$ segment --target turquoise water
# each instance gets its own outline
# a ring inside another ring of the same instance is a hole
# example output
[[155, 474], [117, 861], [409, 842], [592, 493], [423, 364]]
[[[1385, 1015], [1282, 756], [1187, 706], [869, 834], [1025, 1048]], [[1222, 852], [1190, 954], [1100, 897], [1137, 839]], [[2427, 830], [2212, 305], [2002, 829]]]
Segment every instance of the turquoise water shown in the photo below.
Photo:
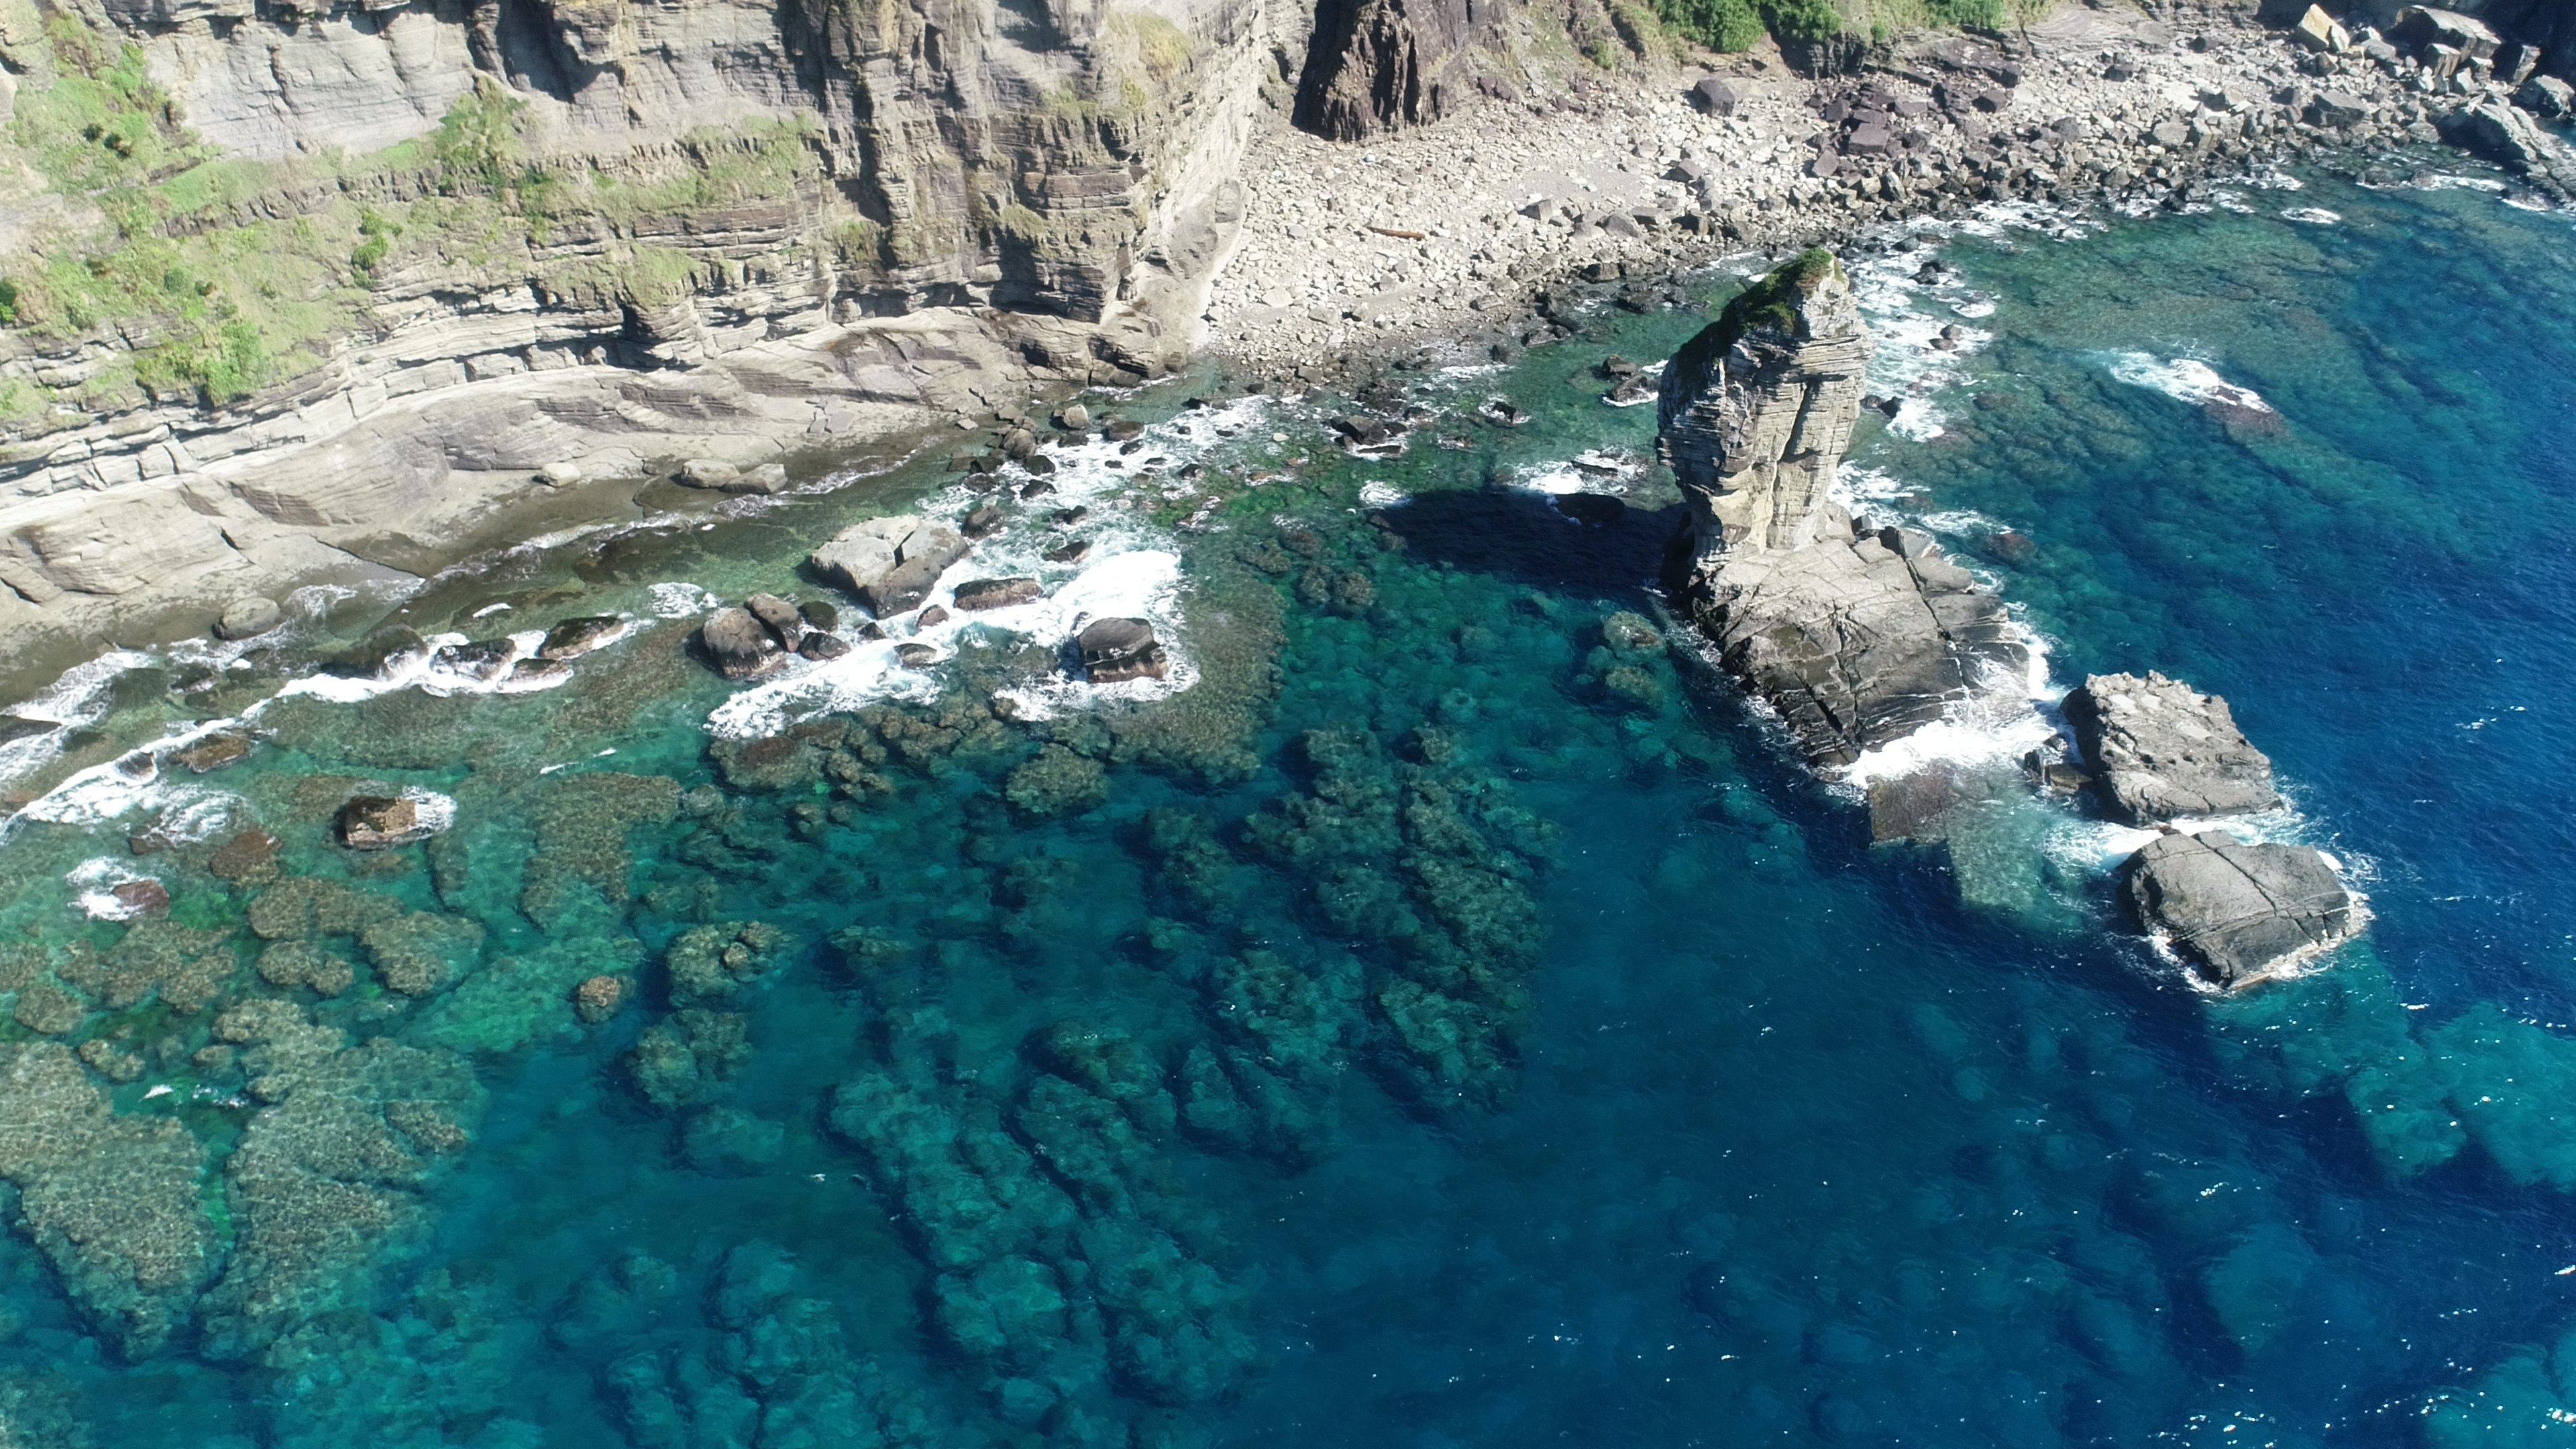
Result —
[[[802, 552], [853, 517], [969, 499], [934, 461], [805, 498], [522, 550], [404, 601], [310, 598], [289, 641], [219, 668], [156, 656], [53, 700], [81, 729], [18, 756], [43, 785], [187, 723], [256, 711], [244, 763], [137, 786], [93, 767], [0, 844], [9, 1023], [0, 1145], [16, 1231], [0, 1242], [0, 1414], [27, 1443], [499, 1445], [2549, 1443], [2576, 1409], [2576, 1217], [2576, 965], [2554, 875], [2572, 853], [2558, 794], [2576, 464], [2576, 311], [2564, 223], [2465, 189], [2366, 191], [2317, 176], [2303, 190], [2061, 240], [2015, 227], [1950, 240], [1954, 285], [1889, 290], [1924, 254], [1867, 259], [1890, 389], [1937, 361], [1894, 431], [1864, 428], [1859, 482], [1979, 558], [2049, 646], [2056, 676], [2155, 666], [2227, 695], [2297, 806], [2251, 828], [2326, 845], [2371, 899], [2372, 935], [2308, 978], [2217, 1001], [2111, 927], [2101, 831], [2034, 804], [1942, 852], [1885, 848], [1668, 634], [1651, 589], [1676, 499], [1649, 459], [1653, 410], [1601, 406], [1600, 358], [1664, 356], [1699, 316], [1600, 309], [1586, 335], [1485, 373], [1394, 372], [1442, 415], [1399, 460], [1345, 459], [1321, 427], [1331, 399], [1183, 407], [1205, 376], [1111, 405], [1155, 424], [1138, 451], [1080, 450], [986, 554], [995, 573], [1083, 533], [1096, 561], [1044, 567], [1059, 597], [1149, 611], [1175, 645], [1180, 689], [1050, 686], [1069, 611], [941, 635], [931, 669], [878, 677], [870, 655], [754, 693], [713, 678], [683, 648], [704, 596], [791, 589]], [[546, 693], [268, 698], [399, 607], [404, 622], [473, 634], [622, 610], [638, 628]], [[356, 857], [329, 843], [329, 815], [353, 791], [407, 786], [454, 801], [454, 826], [427, 845]], [[166, 922], [89, 921], [76, 896], [145, 873], [172, 893]], [[215, 851], [255, 820], [281, 840], [274, 881]], [[1623, 514], [1573, 523], [1545, 488], [1622, 493]], [[575, 1016], [577, 983], [625, 981], [605, 1022]], [[1463, 416], [1497, 392], [1535, 415], [1513, 430]], [[2191, 400], [2213, 376], [2263, 399], [2218, 411]], [[1911, 345], [1946, 320], [1974, 333], [1956, 356]]]

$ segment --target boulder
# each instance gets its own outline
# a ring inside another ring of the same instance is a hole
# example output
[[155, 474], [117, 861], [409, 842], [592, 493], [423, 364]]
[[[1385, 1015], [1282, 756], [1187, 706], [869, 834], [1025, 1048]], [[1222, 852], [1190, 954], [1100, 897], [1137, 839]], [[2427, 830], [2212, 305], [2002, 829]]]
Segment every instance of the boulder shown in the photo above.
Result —
[[1098, 619], [1082, 629], [1076, 641], [1084, 670], [1094, 683], [1114, 683], [1141, 677], [1167, 678], [1169, 662], [1149, 620], [1122, 617]]
[[2270, 762], [2238, 729], [2225, 700], [2200, 693], [2184, 683], [2153, 672], [2145, 675], [2093, 675], [2067, 697], [2063, 708], [2077, 744], [2092, 767], [2107, 813], [2130, 824], [2149, 825], [2181, 818], [2238, 814], [2269, 809], [2281, 803], [2272, 783]]
[[1012, 606], [1039, 598], [1044, 592], [1037, 579], [1027, 577], [1005, 577], [970, 580], [956, 587], [951, 600], [957, 610], [971, 612]]
[[225, 608], [215, 629], [220, 638], [230, 641], [246, 640], [267, 633], [279, 626], [282, 620], [281, 608], [273, 601], [263, 597], [246, 597], [233, 602]]
[[857, 597], [874, 616], [883, 618], [918, 606], [943, 572], [969, 551], [966, 539], [946, 524], [909, 515], [866, 521], [843, 531], [811, 555], [810, 566]]
[[626, 991], [626, 982], [616, 975], [602, 974], [586, 978], [575, 989], [573, 1001], [576, 1015], [584, 1024], [596, 1025], [608, 1020], [619, 1009]]
[[2453, 47], [2469, 59], [2493, 59], [2502, 43], [2497, 33], [2481, 20], [2453, 11], [2428, 7], [2412, 6], [2399, 10], [2390, 33], [2393, 39], [2404, 45], [2426, 47], [2437, 44]]
[[437, 668], [478, 681], [488, 682], [500, 677], [519, 656], [516, 641], [506, 638], [469, 642], [441, 647], [432, 660]]
[[1733, 115], [1741, 99], [1735, 89], [1724, 80], [1714, 75], [1709, 75], [1696, 82], [1688, 93], [1689, 102], [1703, 114], [1718, 117], [1725, 117]]
[[806, 633], [798, 644], [796, 653], [810, 661], [821, 662], [842, 657], [850, 653], [853, 647], [846, 641], [831, 633], [817, 631]]
[[2348, 32], [2319, 6], [2312, 4], [2292, 28], [2293, 39], [2302, 46], [2319, 53], [2338, 53], [2351, 44]]
[[363, 678], [388, 679], [427, 659], [430, 651], [427, 642], [416, 630], [404, 625], [387, 625], [374, 630], [354, 649], [336, 663], [337, 672]]
[[626, 620], [613, 616], [582, 616], [559, 621], [548, 630], [537, 651], [537, 658], [548, 660], [570, 660], [617, 642], [626, 636], [629, 627]]
[[768, 463], [759, 465], [743, 473], [734, 485], [726, 491], [774, 495], [784, 491], [788, 485], [788, 475], [784, 464]]
[[578, 465], [567, 462], [555, 462], [544, 465], [537, 473], [538, 480], [547, 486], [559, 488], [573, 485], [583, 481], [583, 472]]
[[193, 773], [203, 774], [232, 765], [246, 758], [252, 751], [252, 740], [240, 734], [221, 732], [209, 736], [176, 753], [175, 760]]
[[1103, 436], [1107, 441], [1116, 442], [1132, 441], [1140, 436], [1144, 430], [1144, 423], [1130, 419], [1113, 419], [1104, 425]]
[[2556, 76], [2534, 76], [2521, 85], [2514, 98], [2517, 105], [2537, 116], [2560, 120], [2576, 117], [2576, 89]]
[[838, 611], [831, 603], [821, 600], [807, 600], [798, 605], [798, 611], [810, 628], [825, 632], [837, 631], [839, 620]]
[[437, 833], [440, 827], [420, 810], [418, 802], [410, 797], [369, 795], [350, 798], [340, 809], [335, 819], [335, 830], [342, 844], [352, 849], [369, 850], [391, 848], [423, 840]]
[[710, 662], [729, 679], [744, 680], [766, 675], [784, 664], [786, 655], [778, 640], [763, 623], [745, 607], [726, 607], [709, 617], [700, 630], [700, 640]]
[[114, 919], [127, 920], [166, 916], [171, 904], [169, 892], [161, 881], [150, 877], [122, 882], [110, 888], [109, 894], [117, 903], [116, 909], [108, 914]]
[[2373, 109], [2367, 100], [2342, 92], [2327, 91], [2317, 95], [2309, 107], [2308, 114], [2313, 124], [2331, 128], [2343, 128], [2361, 124], [2370, 118]]
[[676, 481], [686, 486], [703, 489], [728, 490], [742, 479], [740, 470], [733, 464], [719, 460], [707, 459], [692, 459], [683, 463], [676, 475]]
[[2359, 924], [2353, 901], [2321, 854], [2312, 847], [2284, 844], [2248, 844], [2225, 831], [2163, 834], [2132, 856], [2123, 869], [2122, 896], [2140, 929], [2160, 939], [2208, 980], [2223, 986], [2242, 986], [2352, 937]]
[[1066, 405], [1057, 415], [1059, 425], [1070, 432], [1086, 432], [1092, 420], [1086, 406], [1078, 402]]
[[801, 640], [806, 630], [804, 619], [794, 604], [776, 595], [764, 592], [753, 594], [746, 599], [744, 607], [767, 628], [783, 648], [794, 648]]
[[2490, 99], [2441, 116], [2437, 123], [2443, 139], [2505, 164], [2530, 177], [2549, 179], [2561, 187], [2576, 188], [2576, 150], [2531, 118], [2529, 114], [2500, 100]]
[[981, 539], [1000, 532], [1006, 520], [1006, 515], [998, 505], [986, 504], [971, 510], [961, 522], [961, 532], [967, 539]]

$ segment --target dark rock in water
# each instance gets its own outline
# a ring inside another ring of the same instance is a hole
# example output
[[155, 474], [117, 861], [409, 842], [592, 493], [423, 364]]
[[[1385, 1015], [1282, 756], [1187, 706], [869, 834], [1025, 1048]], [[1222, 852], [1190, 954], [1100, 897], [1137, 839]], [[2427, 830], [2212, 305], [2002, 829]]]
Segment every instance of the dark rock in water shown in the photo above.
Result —
[[1105, 618], [1093, 622], [1083, 629], [1076, 640], [1085, 672], [1096, 683], [1113, 683], [1140, 677], [1167, 678], [1169, 662], [1150, 622], [1135, 618]]
[[987, 504], [974, 509], [966, 515], [961, 524], [961, 531], [966, 538], [979, 539], [987, 537], [1000, 531], [1005, 524], [1006, 516], [1001, 508], [995, 505]]
[[1872, 843], [1907, 841], [1929, 844], [1948, 839], [1953, 815], [1961, 809], [1978, 806], [2005, 796], [2016, 784], [2014, 776], [1989, 769], [1938, 765], [1898, 777], [1872, 780], [1865, 790]]
[[213, 853], [208, 862], [208, 872], [220, 879], [257, 884], [273, 878], [276, 874], [275, 859], [282, 848], [282, 841], [259, 827], [251, 827], [236, 834]]
[[896, 647], [897, 660], [906, 668], [922, 668], [935, 661], [938, 652], [930, 646], [916, 643], [903, 643]]
[[1350, 444], [1366, 446], [1384, 443], [1392, 436], [1384, 420], [1368, 414], [1360, 413], [1332, 418], [1329, 425]]
[[801, 614], [794, 605], [782, 597], [764, 592], [750, 595], [743, 606], [766, 627], [782, 648], [793, 648], [805, 632], [805, 625]]
[[1619, 498], [1598, 494], [1576, 492], [1552, 496], [1551, 501], [1559, 512], [1579, 523], [1594, 527], [1612, 527], [1624, 521], [1628, 506]]
[[939, 606], [933, 606], [922, 611], [916, 622], [916, 627], [923, 629], [935, 627], [946, 622], [950, 616], [948, 610]]
[[2195, 692], [2189, 685], [2152, 672], [2145, 676], [2097, 674], [2069, 694], [2063, 707], [2077, 743], [2096, 775], [2106, 811], [2130, 824], [2149, 825], [2179, 818], [2236, 814], [2273, 808], [2281, 802], [2272, 782], [2270, 761], [2238, 729], [2224, 699]]
[[176, 761], [194, 773], [203, 774], [237, 763], [251, 754], [252, 742], [245, 736], [229, 733], [216, 733], [175, 754]]
[[1595, 368], [1597, 375], [1605, 379], [1613, 380], [1637, 376], [1641, 370], [1639, 364], [1615, 353], [1604, 358]]
[[1139, 437], [1144, 430], [1144, 424], [1134, 420], [1116, 419], [1108, 422], [1103, 429], [1104, 439], [1113, 442], [1126, 442]]
[[1087, 506], [1076, 506], [1054, 511], [1051, 515], [1051, 519], [1054, 524], [1061, 527], [1070, 527], [1080, 523], [1089, 517], [1090, 511]]
[[439, 825], [425, 817], [414, 799], [400, 796], [358, 796], [346, 801], [335, 818], [335, 829], [341, 843], [353, 849], [370, 850], [389, 848], [419, 841], [439, 832]]
[[416, 630], [402, 625], [388, 625], [371, 632], [363, 642], [337, 663], [335, 672], [363, 678], [386, 679], [426, 659], [430, 653], [428, 644]]
[[1049, 475], [1057, 471], [1057, 465], [1052, 459], [1043, 454], [1035, 454], [1023, 461], [1023, 466], [1027, 472], [1041, 477]]
[[1677, 581], [1684, 605], [1719, 648], [1724, 667], [1777, 709], [1812, 765], [1837, 766], [1942, 717], [1950, 705], [1988, 688], [2017, 687], [2028, 656], [2002, 605], [1920, 533], [1890, 528], [1860, 535], [1827, 492], [1858, 416], [1869, 344], [1848, 279], [1832, 254], [1817, 249], [1753, 284], [1672, 360], [1663, 377], [1658, 417], [1662, 438], [1689, 506], [1688, 556]]
[[1051, 495], [1056, 491], [1053, 484], [1042, 481], [1036, 481], [1021, 487], [1018, 496], [1024, 501], [1033, 501]]
[[562, 620], [551, 627], [537, 650], [537, 657], [547, 660], [571, 660], [621, 640], [628, 631], [627, 621], [613, 616], [585, 616]]
[[1044, 556], [1046, 561], [1056, 563], [1077, 563], [1089, 555], [1092, 545], [1088, 540], [1076, 540], [1047, 551]]
[[1987, 535], [1982, 542], [1986, 554], [1997, 561], [2015, 565], [2028, 564], [2036, 555], [2036, 545], [2028, 536], [2014, 530], [2001, 530]]
[[2220, 985], [2239, 986], [2352, 937], [2358, 924], [2352, 900], [2320, 853], [2312, 847], [2282, 844], [2249, 845], [2224, 831], [2196, 835], [2164, 834], [2136, 853], [2124, 867], [2122, 895], [2140, 928], [2164, 940], [2204, 977]]
[[17, 740], [50, 733], [63, 727], [53, 722], [28, 719], [12, 715], [0, 715], [0, 746]]
[[798, 606], [799, 614], [811, 629], [829, 632], [838, 629], [839, 617], [837, 608], [828, 602], [821, 600], [806, 600]]
[[511, 669], [504, 682], [505, 686], [532, 687], [552, 683], [568, 678], [571, 673], [570, 665], [564, 661], [532, 657], [519, 659]]
[[960, 584], [952, 594], [952, 602], [958, 610], [972, 612], [1011, 606], [1041, 597], [1044, 591], [1036, 579], [1027, 577], [1005, 577], [973, 580]]
[[516, 641], [504, 638], [444, 646], [437, 651], [434, 662], [437, 667], [475, 680], [487, 682], [499, 678], [519, 656]]
[[745, 607], [726, 607], [713, 614], [700, 628], [700, 641], [711, 663], [729, 679], [742, 680], [763, 676], [784, 664], [785, 652], [773, 633]]
[[819, 662], [842, 657], [851, 652], [852, 645], [833, 634], [816, 631], [805, 634], [798, 646], [797, 653], [807, 660]]
[[1621, 378], [1613, 387], [1604, 393], [1605, 401], [1617, 405], [1624, 406], [1642, 403], [1655, 397], [1655, 390], [1643, 377], [1632, 374]]
[[157, 879], [145, 878], [118, 883], [108, 893], [118, 902], [117, 919], [135, 919], [164, 916], [168, 913], [171, 904], [168, 889]]

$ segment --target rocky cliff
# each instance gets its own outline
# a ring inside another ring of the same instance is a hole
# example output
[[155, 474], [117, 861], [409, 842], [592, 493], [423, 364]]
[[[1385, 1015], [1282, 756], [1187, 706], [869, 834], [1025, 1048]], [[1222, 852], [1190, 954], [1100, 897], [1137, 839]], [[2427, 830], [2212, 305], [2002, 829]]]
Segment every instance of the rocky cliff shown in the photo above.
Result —
[[2027, 655], [1996, 600], [1921, 534], [1901, 529], [1859, 530], [1828, 493], [1858, 413], [1869, 344], [1848, 279], [1832, 254], [1816, 249], [1749, 287], [1670, 361], [1659, 400], [1660, 441], [1689, 504], [1689, 521], [1676, 567], [1678, 592], [1733, 674], [1778, 711], [1812, 765], [1837, 767], [1935, 720], [1984, 686], [2018, 679]]
[[634, 477], [688, 456], [757, 460], [1011, 402], [1049, 384], [1143, 379], [1185, 355], [1199, 298], [1241, 212], [1237, 157], [1266, 91], [1280, 101], [1309, 17], [1281, 0], [1182, 0], [1148, 7], [943, 0], [888, 4], [491, 0], [348, 4], [310, 13], [234, 0], [0, 1], [0, 631], [46, 625], [95, 637], [142, 613], [315, 574], [407, 567], [490, 521], [580, 477]]

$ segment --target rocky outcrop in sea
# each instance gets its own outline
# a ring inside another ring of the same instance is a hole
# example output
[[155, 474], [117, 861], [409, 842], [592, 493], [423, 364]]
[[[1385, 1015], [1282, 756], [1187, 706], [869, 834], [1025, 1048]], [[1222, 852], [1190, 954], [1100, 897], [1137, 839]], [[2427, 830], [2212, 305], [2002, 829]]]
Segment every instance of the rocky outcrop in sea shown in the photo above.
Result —
[[1832, 253], [1812, 249], [1748, 288], [1673, 358], [1664, 375], [1659, 404], [1660, 437], [1690, 508], [1676, 579], [1687, 610], [1716, 644], [1725, 668], [1779, 713], [1811, 765], [1833, 768], [1919, 728], [1996, 678], [2017, 680], [2028, 656], [1997, 600], [1919, 531], [1861, 527], [1828, 493], [1860, 409], [1869, 342], [1848, 278]]
[[[1862, 404], [1870, 342], [1847, 276], [1834, 254], [1815, 248], [1749, 285], [1667, 364], [1659, 402], [1659, 444], [1688, 503], [1687, 522], [1674, 544], [1670, 585], [1731, 676], [1775, 712], [1810, 768], [1831, 775], [1968, 708], [2025, 690], [2031, 649], [1997, 597], [1919, 531], [1858, 521], [1831, 493]], [[2247, 842], [2221, 829], [2187, 835], [2168, 822], [2268, 811], [2280, 805], [2268, 758], [2238, 729], [2225, 701], [2158, 673], [2091, 676], [2064, 701], [2075, 764], [2034, 752], [2030, 764], [2042, 789], [2090, 791], [2110, 819], [2165, 830], [2120, 867], [2121, 894], [2132, 923], [2210, 983], [2232, 988], [2279, 973], [2353, 936], [2362, 916], [2328, 859], [2311, 845]], [[1935, 760], [1868, 785], [1873, 839], [1941, 842], [1956, 811], [1978, 809], [2018, 786], [2006, 776]]]

